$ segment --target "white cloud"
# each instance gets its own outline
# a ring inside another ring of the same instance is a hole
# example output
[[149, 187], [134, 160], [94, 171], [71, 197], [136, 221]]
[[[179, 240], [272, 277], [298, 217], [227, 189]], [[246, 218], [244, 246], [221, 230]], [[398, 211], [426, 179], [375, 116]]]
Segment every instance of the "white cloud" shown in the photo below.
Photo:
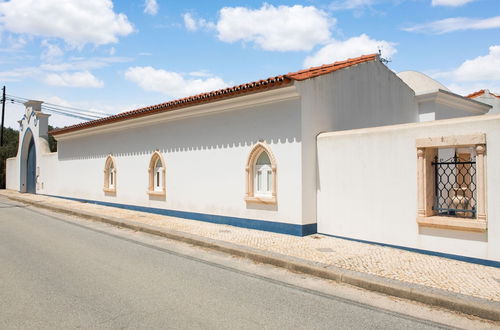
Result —
[[500, 45], [494, 45], [489, 47], [489, 51], [487, 55], [479, 56], [475, 58], [463, 61], [463, 63], [453, 70], [431, 74], [433, 78], [445, 80], [448, 86], [451, 90], [463, 95], [482, 89], [489, 89], [492, 91], [500, 91]]
[[467, 60], [458, 67], [453, 73], [456, 80], [461, 81], [495, 80], [500, 80], [500, 45], [497, 45], [489, 47], [489, 53], [484, 56], [479, 56], [471, 60]]
[[[20, 114], [24, 113], [25, 109], [24, 105], [20, 104], [9, 104], [9, 111], [6, 111], [5, 122], [6, 127], [10, 127], [14, 129], [18, 129], [19, 125], [17, 121], [20, 119]], [[51, 115], [49, 119], [49, 124], [53, 127], [62, 127], [79, 123], [84, 120], [75, 118], [51, 112], [45, 112]], [[69, 102], [65, 101], [59, 97], [55, 96], [48, 97], [44, 95], [37, 94], [29, 96], [33, 99], [38, 100], [42, 100], [51, 103], [61, 105], [65, 105], [70, 106]]]
[[471, 30], [480, 30], [487, 29], [500, 28], [500, 16], [496, 16], [490, 18], [480, 19], [464, 17], [460, 17], [450, 18], [417, 25], [410, 27], [402, 29], [409, 32], [418, 32], [436, 34], [442, 34], [456, 31]]
[[155, 15], [158, 13], [159, 7], [159, 6], [156, 0], [145, 0], [144, 7], [144, 13], [150, 14], [151, 15]]
[[473, 59], [467, 60], [454, 70], [446, 72], [440, 72], [433, 74], [433, 77], [440, 78], [446, 78], [451, 80], [454, 82], [464, 82], [487, 81], [500, 81], [500, 45], [494, 45], [489, 47], [489, 53], [483, 56], [479, 56]]
[[10, 82], [21, 81], [26, 78], [28, 77], [32, 77], [38, 74], [40, 70], [36, 67], [25, 67], [23, 68], [19, 68], [13, 69], [9, 71], [4, 71], [0, 72], [0, 81], [5, 81]]
[[[85, 121], [84, 119], [67, 116], [54, 112], [44, 111], [51, 115], [49, 120], [49, 124], [53, 127], [62, 127], [79, 123]], [[75, 104], [57, 96], [47, 96], [49, 97], [37, 98], [35, 99], [42, 100], [46, 103], [63, 106], [70, 107], [76, 107]]]
[[104, 83], [100, 80], [96, 78], [93, 74], [88, 71], [81, 71], [72, 73], [64, 72], [59, 74], [55, 73], [50, 73], [46, 75], [45, 79], [45, 83], [55, 86], [70, 87], [83, 87], [98, 88], [103, 87]]
[[304, 62], [304, 67], [309, 67], [332, 63], [339, 60], [343, 60], [364, 55], [375, 53], [380, 49], [382, 53], [382, 57], [386, 58], [391, 56], [396, 53], [395, 44], [384, 40], [378, 40], [372, 39], [365, 34], [363, 34], [357, 37], [353, 37], [347, 40], [343, 41], [332, 40], [331, 42], [312, 55], [307, 57]]
[[216, 26], [218, 37], [221, 41], [231, 43], [239, 41], [250, 42], [265, 50], [278, 51], [290, 51], [311, 50], [315, 45], [327, 42], [330, 38], [330, 29], [335, 23], [335, 19], [331, 17], [325, 12], [312, 6], [276, 6], [265, 4], [259, 9], [250, 9], [243, 7], [225, 7], [220, 10], [220, 16]]
[[[7, 81], [21, 81], [27, 78], [44, 80], [47, 83], [47, 76], [52, 73], [57, 72], [84, 72], [95, 69], [106, 67], [113, 63], [122, 63], [131, 61], [131, 58], [123, 57], [92, 57], [90, 58], [70, 58], [68, 62], [60, 62], [44, 63], [39, 66], [23, 67], [15, 68], [8, 71], [0, 71], [0, 80]], [[50, 82], [61, 80], [52, 76], [53, 78], [48, 80]]]
[[[91, 118], [101, 117], [101, 118], [109, 116], [113, 114], [116, 110], [108, 112], [104, 112], [101, 108], [96, 109], [95, 104], [97, 100], [87, 100], [83, 102], [75, 103], [66, 100], [57, 96], [52, 96], [41, 99], [45, 104], [51, 106], [59, 106], [72, 108], [72, 110], [79, 113], [75, 115], [79, 115]], [[101, 102], [98, 102], [99, 106], [103, 106]]]
[[46, 40], [41, 41], [41, 46], [45, 48], [42, 52], [41, 55], [41, 59], [44, 61], [52, 61], [61, 57], [64, 53], [58, 45], [52, 44]]
[[447, 6], [456, 7], [464, 5], [471, 2], [476, 1], [474, 0], [432, 0], [432, 6]]
[[452, 83], [446, 86], [452, 91], [457, 94], [465, 96], [477, 91], [484, 89], [488, 89], [491, 92], [496, 94], [500, 92], [500, 81], [498, 81], [494, 84], [478, 83]]
[[347, 10], [361, 8], [365, 7], [369, 7], [375, 3], [375, 0], [340, 0], [338, 1], [334, 1], [330, 4], [329, 8], [332, 10]]
[[192, 31], [196, 31], [203, 28], [210, 30], [215, 28], [215, 24], [204, 19], [198, 19], [194, 18], [192, 14], [188, 13], [183, 14], [184, 24], [187, 30]]
[[168, 71], [147, 66], [148, 67], [130, 67], [125, 73], [125, 78], [137, 84], [145, 90], [159, 92], [165, 95], [175, 98], [193, 95], [204, 92], [220, 89], [228, 86], [229, 85], [220, 78], [215, 76], [207, 77], [203, 79], [196, 77], [192, 78], [183, 74]]
[[74, 107], [76, 106], [72, 103], [58, 96], [50, 96], [42, 100], [46, 103], [49, 103], [62, 106], [69, 107]]
[[203, 70], [198, 71], [190, 72], [189, 75], [195, 77], [209, 77], [214, 76], [211, 73]]
[[[86, 109], [92, 111], [110, 114], [136, 109], [149, 105], [147, 104], [141, 104], [109, 103], [103, 100], [92, 98], [84, 98], [80, 101], [74, 100], [68, 100], [52, 94], [36, 93], [28, 97], [36, 100], [40, 100], [52, 104], [81, 109]], [[20, 114], [24, 113], [24, 106], [17, 104], [9, 104], [9, 109], [6, 113], [5, 119], [6, 127], [11, 127], [17, 130], [19, 126], [17, 122], [20, 118]], [[54, 127], [62, 127], [79, 123], [84, 121], [84, 120], [67, 116], [52, 112], [45, 111], [52, 116], [49, 119], [49, 124]]]
[[123, 63], [132, 61], [132, 58], [122, 57], [116, 57], [110, 56], [108, 57], [101, 57], [79, 58], [71, 58], [68, 62], [63, 62], [46, 64], [42, 64], [40, 67], [41, 70], [48, 71], [83, 71], [97, 69], [109, 66], [110, 64], [117, 63]]
[[118, 37], [128, 35], [133, 31], [133, 27], [125, 14], [115, 14], [111, 0], [68, 0], [64, 1], [56, 0], [17, 0], [13, 1], [0, 3], [0, 23], [4, 29], [14, 33], [19, 33], [45, 37], [54, 37], [64, 39], [70, 46], [81, 47], [88, 43], [99, 45], [118, 42]]
[[196, 21], [190, 13], [185, 13], [183, 16], [185, 27], [190, 31], [196, 31], [197, 29], [197, 23]]
[[18, 50], [24, 48], [28, 42], [28, 41], [25, 36], [20, 36], [16, 37], [11, 35], [8, 35], [7, 40], [10, 49], [14, 50]]

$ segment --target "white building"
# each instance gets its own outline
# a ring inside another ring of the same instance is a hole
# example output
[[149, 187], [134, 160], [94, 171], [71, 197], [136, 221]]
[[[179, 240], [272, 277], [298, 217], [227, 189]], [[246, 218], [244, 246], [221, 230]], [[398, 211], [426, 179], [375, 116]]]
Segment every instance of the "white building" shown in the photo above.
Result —
[[487, 113], [490, 114], [500, 114], [500, 95], [492, 93], [488, 90], [487, 89], [483, 89], [483, 90], [478, 91], [468, 95], [467, 98], [481, 102], [492, 106], [491, 110]]
[[419, 120], [420, 122], [469, 116], [481, 115], [486, 113], [490, 113], [489, 108], [483, 103], [490, 104], [480, 100], [476, 100], [453, 93], [446, 87], [437, 81], [420, 72], [412, 71], [404, 71], [397, 74], [404, 82], [414, 90], [418, 106]]
[[[372, 140], [354, 134], [348, 142], [330, 144], [330, 134], [348, 135], [356, 130], [445, 118], [485, 114], [491, 106], [450, 93], [442, 88], [421, 91], [413, 90], [426, 84], [418, 81], [418, 75], [397, 75], [387, 68], [374, 54], [168, 102], [56, 130], [50, 133], [58, 140], [58, 153], [49, 153], [47, 143], [47, 115], [40, 112], [40, 102], [27, 102], [27, 114], [22, 121], [18, 157], [7, 161], [7, 188], [21, 191], [73, 199], [199, 220], [303, 236], [318, 232], [357, 239], [492, 260], [500, 260], [499, 252], [486, 252], [476, 247], [458, 252], [452, 243], [440, 237], [430, 243], [412, 237], [419, 237], [420, 224], [416, 221], [417, 207], [417, 177], [415, 144], [402, 151], [398, 135], [389, 136], [389, 149], [377, 137]], [[396, 204], [406, 205], [407, 209], [400, 220], [407, 235], [382, 228], [386, 211]], [[409, 194], [394, 196], [394, 200], [383, 202], [383, 198], [395, 181], [400, 171]], [[413, 155], [412, 161], [394, 173], [376, 174], [386, 160], [396, 163], [409, 154]], [[422, 129], [424, 135], [439, 136], [441, 132]], [[474, 209], [475, 221], [483, 221], [478, 210]], [[380, 178], [388, 179], [383, 190], [380, 186]], [[500, 238], [500, 222], [494, 232]], [[369, 227], [364, 226], [364, 221], [372, 221]], [[407, 212], [413, 213], [409, 220]]]

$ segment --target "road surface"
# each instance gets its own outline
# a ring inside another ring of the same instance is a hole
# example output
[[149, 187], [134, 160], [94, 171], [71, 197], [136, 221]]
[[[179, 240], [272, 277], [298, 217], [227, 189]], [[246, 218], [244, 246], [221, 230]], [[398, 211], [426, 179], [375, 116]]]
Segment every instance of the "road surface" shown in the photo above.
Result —
[[[362, 303], [329, 293], [330, 289], [321, 290], [321, 285], [331, 285], [326, 282], [313, 289], [300, 286], [300, 275], [290, 273], [284, 277], [296, 277], [294, 284], [272, 276], [263, 276], [253, 269], [271, 266], [257, 265], [240, 259], [217, 255], [210, 257], [213, 252], [169, 241], [165, 239], [76, 218], [43, 211], [0, 197], [0, 329], [109, 328], [236, 329], [416, 329], [447, 328], [440, 322], [430, 321]], [[304, 284], [312, 281], [302, 277]]]

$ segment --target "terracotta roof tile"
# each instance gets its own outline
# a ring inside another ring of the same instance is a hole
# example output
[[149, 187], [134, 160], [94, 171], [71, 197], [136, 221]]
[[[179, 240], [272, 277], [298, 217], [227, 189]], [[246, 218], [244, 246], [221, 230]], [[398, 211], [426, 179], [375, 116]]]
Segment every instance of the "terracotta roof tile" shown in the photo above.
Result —
[[379, 54], [372, 54], [333, 63], [290, 73], [240, 85], [187, 97], [159, 104], [141, 108], [121, 113], [107, 117], [66, 127], [50, 131], [49, 133], [53, 135], [61, 134], [93, 127], [145, 116], [161, 112], [171, 111], [203, 103], [207, 103], [238, 96], [242, 94], [248, 94], [281, 87], [291, 84], [295, 80], [300, 81], [316, 77], [365, 62], [377, 60]]
[[[466, 96], [466, 98], [475, 98], [484, 94], [485, 94], [486, 90], [482, 89], [482, 90], [477, 91]], [[500, 98], [500, 95], [496, 95], [496, 94], [490, 92], [490, 96], [491, 95], [497, 98]]]
[[292, 79], [297, 80], [303, 80], [312, 78], [329, 73], [361, 63], [371, 61], [378, 59], [378, 54], [372, 54], [370, 55], [366, 55], [356, 58], [349, 59], [342, 61], [311, 68], [287, 74], [286, 76]]
[[474, 98], [479, 96], [485, 93], [485, 92], [484, 88], [483, 90], [480, 90], [472, 93], [466, 96], [466, 98]]

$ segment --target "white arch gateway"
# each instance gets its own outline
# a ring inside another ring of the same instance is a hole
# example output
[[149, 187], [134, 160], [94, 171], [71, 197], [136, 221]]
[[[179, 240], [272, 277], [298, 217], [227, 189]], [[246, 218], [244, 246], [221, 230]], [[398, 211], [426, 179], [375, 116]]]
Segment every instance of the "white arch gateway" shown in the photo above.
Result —
[[7, 160], [7, 170], [18, 174], [16, 180], [9, 180], [9, 184], [7, 188], [17, 190], [24, 193], [31, 193], [36, 194], [41, 187], [37, 179], [40, 174], [40, 163], [42, 155], [50, 153], [48, 141], [48, 119], [49, 115], [41, 112], [41, 107], [42, 101], [29, 101], [25, 103], [26, 111], [21, 120], [19, 120], [19, 142], [17, 156], [16, 158], [11, 158]]

